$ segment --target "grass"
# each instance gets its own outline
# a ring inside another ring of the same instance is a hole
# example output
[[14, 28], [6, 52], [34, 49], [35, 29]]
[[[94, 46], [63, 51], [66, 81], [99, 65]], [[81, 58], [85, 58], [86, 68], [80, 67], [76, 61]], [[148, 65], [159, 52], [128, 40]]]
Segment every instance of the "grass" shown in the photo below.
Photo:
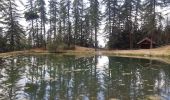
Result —
[[91, 48], [78, 47], [77, 46], [75, 50], [71, 50], [65, 51], [66, 53], [64, 54], [71, 55], [79, 55], [77, 56], [83, 55], [81, 56], [87, 55], [85, 56], [90, 55], [99, 55], [112, 56], [127, 57], [138, 58], [149, 59], [156, 60], [166, 63], [170, 64], [170, 45], [166, 46], [165, 46], [158, 48], [152, 49], [148, 49], [132, 50], [100, 50], [96, 52], [95, 51], [95, 50]]
[[[32, 55], [36, 54], [34, 55], [47, 54], [53, 54], [44, 49], [40, 48], [36, 48], [34, 49], [27, 50], [17, 51], [2, 53], [0, 53], [0, 58], [7, 58], [13, 56], [23, 55], [28, 54]], [[57, 53], [53, 53], [56, 54], [70, 55], [83, 56], [90, 56], [95, 55], [95, 50], [91, 48], [88, 48], [76, 46], [75, 50], [62, 50]]]
[[[75, 50], [64, 50], [60, 51], [59, 55], [60, 54], [67, 55], [86, 56], [102, 55], [111, 56], [116, 56], [127, 57], [140, 58], [149, 59], [158, 60], [163, 62], [168, 63], [170, 64], [170, 45], [166, 46], [165, 46], [158, 48], [152, 49], [148, 49], [132, 50], [100, 50], [96, 51], [92, 48], [81, 47], [77, 46], [76, 45]], [[30, 55], [37, 54], [35, 55], [40, 54], [50, 54], [47, 50], [40, 48], [36, 48], [38, 49], [33, 49], [21, 51], [17, 51], [4, 53], [0, 53], [0, 58], [5, 58], [13, 56], [28, 54], [32, 54]]]
[[21, 55], [28, 54], [49, 54], [48, 51], [47, 51], [43, 49], [32, 49], [28, 50], [16, 51], [4, 53], [0, 53], [0, 58], [8, 58], [8, 57]]
[[86, 56], [84, 55], [90, 56], [91, 55], [95, 55], [96, 52], [95, 51], [93, 48], [89, 48], [76, 46], [75, 49], [76, 50], [65, 50], [64, 53], [66, 55], [77, 55], [84, 56], [82, 55]]
[[101, 52], [106, 55], [120, 55], [131, 56], [135, 56], [150, 57], [170, 57], [170, 46], [169, 45], [167, 46], [162, 47], [153, 49], [147, 49], [133, 50], [116, 50], [102, 51]]

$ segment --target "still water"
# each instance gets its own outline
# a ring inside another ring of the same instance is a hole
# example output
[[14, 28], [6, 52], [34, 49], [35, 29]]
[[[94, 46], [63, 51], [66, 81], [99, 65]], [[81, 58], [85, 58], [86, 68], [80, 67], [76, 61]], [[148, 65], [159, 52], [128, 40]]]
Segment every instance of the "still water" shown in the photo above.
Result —
[[146, 100], [148, 96], [155, 96], [159, 97], [163, 100], [170, 100], [170, 65], [168, 64], [152, 60], [138, 59], [129, 58], [113, 57], [102, 56], [86, 57], [67, 56], [47, 55], [30, 56], [21, 56], [3, 59], [0, 59], [0, 99], [3, 100]]

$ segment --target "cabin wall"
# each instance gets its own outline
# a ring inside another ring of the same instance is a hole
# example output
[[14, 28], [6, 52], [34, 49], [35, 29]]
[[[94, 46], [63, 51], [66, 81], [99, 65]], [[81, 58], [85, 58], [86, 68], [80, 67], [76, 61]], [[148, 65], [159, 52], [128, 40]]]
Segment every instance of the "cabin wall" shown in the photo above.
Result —
[[[152, 44], [139, 44], [139, 48], [142, 49], [150, 49], [150, 45]], [[153, 48], [155, 48], [155, 46], [157, 45], [153, 44]]]

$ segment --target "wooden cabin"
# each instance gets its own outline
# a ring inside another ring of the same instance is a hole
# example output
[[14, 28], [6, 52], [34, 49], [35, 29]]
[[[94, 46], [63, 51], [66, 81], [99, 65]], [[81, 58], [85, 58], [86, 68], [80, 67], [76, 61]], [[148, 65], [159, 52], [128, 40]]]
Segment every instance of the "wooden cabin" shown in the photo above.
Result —
[[149, 38], [147, 37], [145, 37], [145, 38], [138, 42], [137, 44], [139, 48], [144, 49], [150, 49], [151, 44], [152, 42], [152, 45], [153, 49], [156, 45], [156, 43]]

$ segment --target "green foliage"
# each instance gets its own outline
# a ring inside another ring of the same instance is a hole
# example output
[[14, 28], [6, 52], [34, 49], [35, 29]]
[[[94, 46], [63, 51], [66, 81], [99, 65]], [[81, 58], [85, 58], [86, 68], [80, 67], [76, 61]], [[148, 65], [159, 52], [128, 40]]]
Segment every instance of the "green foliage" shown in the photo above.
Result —
[[25, 19], [28, 20], [33, 20], [39, 18], [38, 14], [32, 11], [28, 12], [25, 12]]
[[17, 3], [16, 5], [15, 0], [9, 0], [5, 2], [3, 2], [3, 9], [2, 13], [3, 11], [2, 19], [4, 20], [2, 20], [4, 27], [5, 33], [4, 31], [4, 35], [6, 42], [5, 40], [6, 44], [6, 50], [12, 51], [15, 50], [19, 50], [23, 48], [25, 46], [23, 46], [25, 42], [24, 43], [25, 39], [25, 33], [23, 28], [20, 24], [19, 21], [20, 17], [20, 13], [19, 15], [17, 8], [16, 10], [17, 6]]
[[9, 43], [9, 45], [8, 49], [11, 50], [18, 50], [22, 49], [24, 44], [22, 43], [24, 43], [25, 35], [23, 34], [25, 34], [22, 28], [19, 24], [20, 23], [13, 21], [15, 22], [12, 22], [8, 23], [8, 30], [6, 34], [7, 43]]
[[90, 9], [89, 14], [90, 12], [89, 16], [90, 14], [90, 21], [92, 29], [93, 32], [94, 30], [94, 36], [95, 40], [94, 38], [95, 42], [95, 44], [94, 42], [95, 46], [95, 51], [97, 49], [98, 45], [98, 43], [97, 39], [98, 33], [97, 35], [98, 31], [100, 20], [100, 15], [99, 4], [98, 0], [90, 0]]
[[[157, 46], [167, 44], [170, 42], [169, 28], [169, 24], [165, 25], [163, 22], [164, 18], [161, 13], [156, 11], [157, 7], [162, 7], [166, 8], [170, 4], [169, 0], [102, 0], [102, 3], [98, 0], [88, 0], [88, 3], [84, 0], [73, 0], [73, 2], [70, 0], [49, 0], [47, 9], [45, 0], [27, 0], [24, 5], [25, 7], [25, 19], [28, 21], [27, 30], [24, 30], [19, 21], [21, 16], [18, 12], [17, 7], [15, 0], [0, 0], [0, 24], [2, 24], [5, 32], [0, 37], [0, 47], [6, 50], [19, 50], [24, 48], [41, 47], [48, 47], [49, 51], [55, 52], [59, 50], [68, 49], [74, 49], [74, 45], [89, 47], [98, 47], [98, 43], [97, 39], [100, 31], [101, 25], [105, 24], [104, 34], [108, 40], [107, 46], [111, 49], [123, 49], [136, 48], [138, 47], [136, 43], [146, 37], [153, 38], [154, 41], [159, 45]], [[106, 8], [103, 14], [100, 11], [100, 7], [105, 7]]]
[[[144, 38], [147, 37], [151, 38], [152, 40], [156, 42], [157, 46], [163, 45], [165, 42], [164, 36], [163, 33], [164, 27], [163, 29], [162, 21], [164, 20], [162, 15], [161, 12], [156, 11], [158, 7], [164, 7], [168, 6], [168, 2], [165, 0], [119, 0], [121, 1], [115, 0], [104, 0], [104, 4], [106, 5], [106, 10], [104, 14], [106, 24], [105, 25], [105, 31], [106, 35], [108, 38], [108, 44], [107, 46], [111, 49], [118, 49], [116, 48], [123, 49], [127, 49], [138, 48], [137, 43]], [[168, 39], [165, 40], [168, 41]]]
[[0, 36], [0, 52], [4, 52], [6, 49], [6, 41], [4, 37]]
[[75, 46], [74, 45], [70, 45], [70, 47], [68, 47], [68, 45], [62, 42], [59, 42], [57, 39], [56, 41], [52, 41], [54, 42], [48, 44], [47, 47], [48, 51], [51, 52], [55, 53], [58, 52], [63, 52], [63, 50], [74, 50], [75, 48]]

